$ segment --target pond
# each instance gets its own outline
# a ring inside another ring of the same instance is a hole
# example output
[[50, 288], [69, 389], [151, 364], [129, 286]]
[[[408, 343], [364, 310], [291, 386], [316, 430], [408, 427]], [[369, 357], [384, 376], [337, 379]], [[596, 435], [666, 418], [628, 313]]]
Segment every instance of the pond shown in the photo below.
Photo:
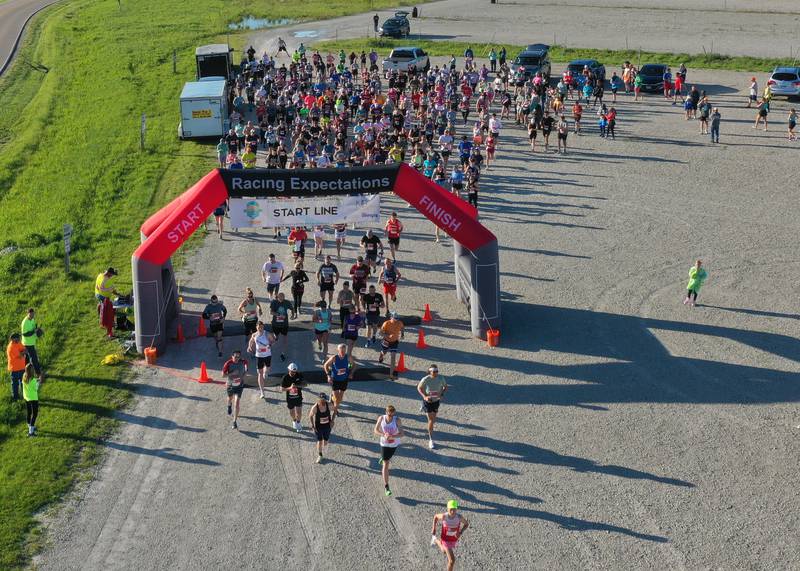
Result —
[[288, 18], [278, 19], [257, 18], [253, 16], [249, 16], [244, 18], [239, 22], [228, 24], [228, 28], [232, 30], [254, 30], [284, 26], [294, 23], [294, 21]]

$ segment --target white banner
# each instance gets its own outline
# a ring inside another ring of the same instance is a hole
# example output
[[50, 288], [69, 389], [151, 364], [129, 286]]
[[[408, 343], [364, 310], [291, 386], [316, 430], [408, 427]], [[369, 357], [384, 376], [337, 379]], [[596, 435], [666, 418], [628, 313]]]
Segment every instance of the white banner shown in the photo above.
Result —
[[265, 199], [231, 198], [229, 202], [230, 206], [230, 225], [234, 228], [263, 228], [297, 226], [313, 226], [319, 224], [354, 223], [364, 225], [380, 224], [380, 195], [374, 195], [347, 195], [312, 198], [275, 198]]

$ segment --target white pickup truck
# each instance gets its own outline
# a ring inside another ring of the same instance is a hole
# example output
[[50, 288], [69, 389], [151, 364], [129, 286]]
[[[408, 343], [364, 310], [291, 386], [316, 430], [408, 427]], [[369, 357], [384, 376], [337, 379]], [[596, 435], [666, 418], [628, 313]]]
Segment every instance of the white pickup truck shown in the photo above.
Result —
[[400, 71], [407, 72], [410, 70], [422, 70], [427, 71], [430, 67], [429, 57], [422, 48], [412, 47], [398, 47], [393, 49], [388, 57], [383, 60], [382, 64], [384, 72]]

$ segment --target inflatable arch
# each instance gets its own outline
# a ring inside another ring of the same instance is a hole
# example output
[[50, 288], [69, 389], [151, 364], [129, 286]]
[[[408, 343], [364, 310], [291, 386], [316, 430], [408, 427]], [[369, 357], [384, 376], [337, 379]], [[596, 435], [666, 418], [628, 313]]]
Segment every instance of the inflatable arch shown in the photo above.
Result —
[[393, 165], [336, 169], [276, 170], [259, 169], [241, 170], [215, 169], [178, 197], [147, 219], [141, 227], [141, 243], [132, 256], [132, 271], [135, 306], [137, 349], [141, 352], [148, 347], [156, 347], [162, 352], [168, 340], [168, 328], [178, 311], [176, 284], [170, 258], [189, 236], [203, 224], [217, 206], [230, 197], [274, 197], [279, 196], [308, 197], [341, 194], [372, 194], [382, 192], [393, 192], [409, 203], [454, 239], [456, 288], [458, 298], [470, 308], [472, 334], [484, 339], [487, 330], [500, 328], [500, 299], [498, 246], [496, 237], [478, 221], [476, 209], [431, 181], [406, 164]]

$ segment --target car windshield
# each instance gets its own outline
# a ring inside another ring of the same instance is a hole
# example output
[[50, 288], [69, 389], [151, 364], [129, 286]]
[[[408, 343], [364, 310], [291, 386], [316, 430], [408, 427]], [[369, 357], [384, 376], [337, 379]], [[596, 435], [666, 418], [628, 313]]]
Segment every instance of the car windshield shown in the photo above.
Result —
[[537, 56], [521, 55], [517, 57], [516, 63], [521, 65], [536, 66], [541, 65], [541, 57]]
[[771, 79], [779, 81], [794, 81], [798, 79], [797, 73], [783, 72], [779, 72], [773, 74]]
[[666, 68], [660, 65], [652, 65], [648, 64], [641, 68], [640, 73], [646, 75], [663, 75]]
[[415, 57], [413, 51], [411, 50], [396, 49], [391, 52], [390, 58], [395, 59], [412, 59]]

